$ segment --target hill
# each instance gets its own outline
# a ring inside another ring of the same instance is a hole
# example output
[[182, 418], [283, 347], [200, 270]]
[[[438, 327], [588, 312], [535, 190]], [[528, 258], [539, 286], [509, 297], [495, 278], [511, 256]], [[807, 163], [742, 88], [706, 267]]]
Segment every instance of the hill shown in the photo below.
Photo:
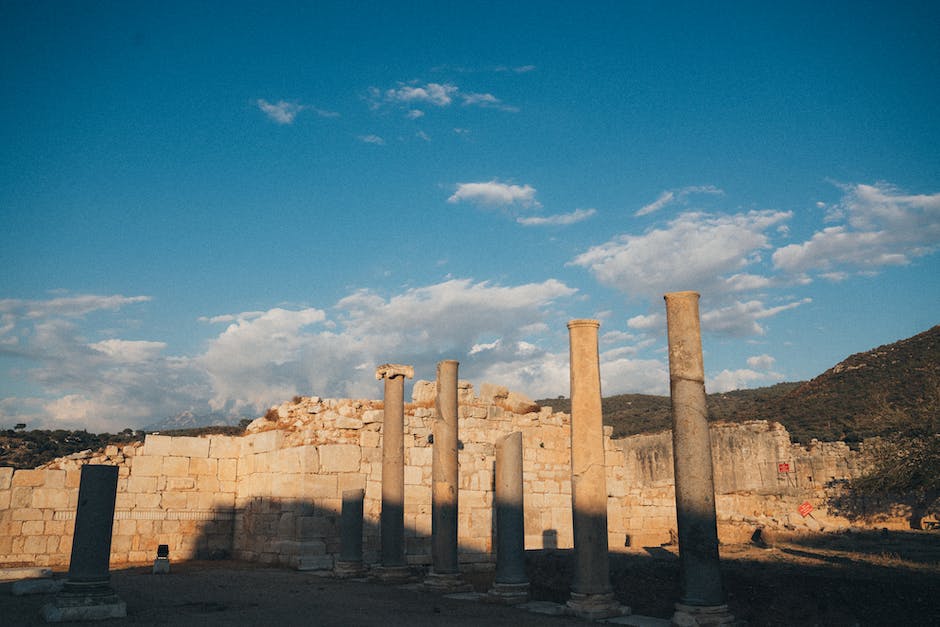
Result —
[[[856, 443], [865, 438], [896, 433], [916, 436], [937, 433], [940, 425], [940, 324], [918, 335], [851, 356], [810, 381], [778, 384], [769, 387], [707, 395], [709, 419], [713, 421], [740, 421], [762, 419], [777, 421], [786, 427], [795, 442], [808, 442], [812, 439]], [[605, 423], [614, 427], [614, 435], [619, 437], [671, 428], [670, 401], [668, 397], [633, 394], [606, 397], [602, 402]], [[570, 412], [570, 401], [566, 399], [546, 399], [537, 401], [558, 411]]]

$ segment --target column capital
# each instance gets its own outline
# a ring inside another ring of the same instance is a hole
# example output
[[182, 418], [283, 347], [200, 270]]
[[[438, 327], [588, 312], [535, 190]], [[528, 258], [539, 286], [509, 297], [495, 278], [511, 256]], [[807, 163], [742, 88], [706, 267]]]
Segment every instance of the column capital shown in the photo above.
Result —
[[570, 329], [577, 327], [587, 327], [600, 328], [600, 321], [593, 319], [575, 319], [571, 320], [567, 323], [567, 327]]
[[376, 379], [391, 378], [398, 376], [409, 378], [409, 379], [414, 377], [414, 371], [413, 366], [398, 364], [385, 364], [378, 367], [375, 373]]

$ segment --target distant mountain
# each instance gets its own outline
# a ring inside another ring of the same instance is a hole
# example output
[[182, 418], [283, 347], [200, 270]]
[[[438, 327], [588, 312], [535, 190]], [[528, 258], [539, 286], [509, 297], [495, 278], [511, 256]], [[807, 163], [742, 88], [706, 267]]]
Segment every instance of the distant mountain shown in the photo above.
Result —
[[172, 431], [221, 426], [236, 426], [244, 416], [233, 416], [217, 412], [206, 414], [197, 414], [189, 410], [185, 410], [176, 415], [144, 427], [143, 431]]
[[[856, 442], [868, 437], [893, 433], [916, 435], [936, 433], [940, 427], [940, 325], [915, 336], [851, 356], [810, 381], [778, 384], [768, 387], [708, 395], [709, 419], [713, 421], [740, 421], [762, 419], [780, 422], [788, 429], [794, 441], [807, 442], [811, 440]], [[657, 396], [629, 394], [605, 398], [602, 402], [605, 424], [613, 426], [616, 437], [671, 428], [670, 398]], [[570, 401], [564, 398], [539, 400], [539, 404], [570, 413]]]

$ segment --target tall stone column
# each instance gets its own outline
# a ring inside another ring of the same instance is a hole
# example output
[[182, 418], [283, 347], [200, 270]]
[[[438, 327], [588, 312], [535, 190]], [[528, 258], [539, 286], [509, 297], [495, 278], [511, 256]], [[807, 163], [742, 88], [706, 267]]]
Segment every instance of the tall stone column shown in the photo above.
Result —
[[432, 466], [432, 569], [425, 581], [425, 585], [436, 590], [456, 591], [468, 587], [459, 574], [458, 549], [458, 363], [455, 359], [438, 362], [436, 386], [436, 416], [433, 423]]
[[341, 525], [341, 551], [334, 567], [334, 574], [339, 577], [344, 578], [361, 576], [365, 572], [362, 556], [363, 515], [364, 489], [344, 490], [342, 496]]
[[523, 450], [522, 432], [514, 432], [498, 440], [496, 444], [495, 475], [495, 494], [497, 533], [497, 561], [494, 584], [489, 592], [489, 599], [503, 603], [522, 603], [528, 600], [530, 587], [525, 568]]
[[404, 378], [414, 378], [413, 366], [394, 364], [385, 364], [376, 369], [376, 379], [384, 379], [384, 416], [382, 430], [382, 498], [380, 530], [381, 542], [381, 566], [375, 570], [377, 576], [384, 581], [401, 581], [407, 579], [410, 573], [405, 559], [404, 520]]
[[575, 571], [571, 597], [568, 604], [570, 611], [579, 616], [592, 619], [621, 615], [625, 613], [614, 597], [610, 583], [608, 551], [606, 467], [603, 431], [598, 342], [598, 320], [571, 320], [568, 324], [570, 340], [571, 451], [572, 495]]
[[704, 382], [704, 372], [699, 315], [699, 294], [690, 290], [665, 294], [668, 334], [670, 380], [673, 420], [673, 444], [680, 569], [681, 597], [673, 617], [673, 625], [729, 625], [733, 620], [725, 604], [719, 562], [713, 471]]
[[126, 616], [126, 605], [110, 586], [109, 561], [118, 476], [117, 466], [97, 465], [84, 465], [81, 469], [78, 501], [68, 576], [62, 591], [42, 609], [43, 616], [47, 622], [98, 620]]

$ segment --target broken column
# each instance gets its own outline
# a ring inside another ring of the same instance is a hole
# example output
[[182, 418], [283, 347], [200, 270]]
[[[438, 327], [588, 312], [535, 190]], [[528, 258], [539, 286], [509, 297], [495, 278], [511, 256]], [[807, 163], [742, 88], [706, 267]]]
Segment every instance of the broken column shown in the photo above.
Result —
[[445, 359], [437, 364], [436, 395], [436, 412], [432, 432], [432, 569], [425, 580], [425, 585], [432, 589], [444, 591], [464, 590], [469, 588], [459, 573], [458, 550], [458, 361]]
[[495, 503], [497, 531], [497, 560], [494, 584], [489, 592], [489, 598], [495, 601], [512, 604], [526, 602], [529, 597], [529, 583], [525, 568], [523, 480], [523, 440], [521, 432], [514, 432], [498, 440], [496, 444], [495, 475]]
[[362, 558], [363, 550], [363, 506], [365, 491], [361, 489], [343, 491], [342, 496], [341, 525], [341, 551], [334, 567], [334, 574], [342, 578], [357, 577], [363, 575], [365, 571]]
[[673, 419], [673, 445], [680, 570], [681, 595], [672, 620], [674, 625], [720, 625], [733, 623], [733, 618], [725, 605], [719, 559], [713, 471], [704, 382], [704, 373], [698, 304], [699, 294], [690, 290], [665, 294], [668, 335], [670, 385]]
[[68, 575], [62, 591], [53, 600], [42, 608], [43, 617], [48, 622], [99, 620], [126, 616], [126, 605], [111, 588], [109, 568], [111, 542], [118, 477], [117, 466], [95, 465], [85, 465], [81, 468], [79, 492]]
[[376, 369], [376, 379], [384, 379], [384, 416], [382, 430], [382, 495], [380, 531], [381, 541], [381, 565], [375, 569], [376, 576], [385, 581], [404, 581], [410, 574], [405, 557], [404, 522], [404, 378], [414, 378], [413, 366], [397, 364], [385, 364]]
[[586, 618], [595, 619], [621, 615], [630, 612], [618, 604], [614, 597], [609, 576], [607, 510], [606, 467], [602, 417], [598, 343], [599, 321], [582, 319], [569, 321], [570, 349], [571, 442], [572, 499], [575, 571], [568, 607], [573, 614]]

